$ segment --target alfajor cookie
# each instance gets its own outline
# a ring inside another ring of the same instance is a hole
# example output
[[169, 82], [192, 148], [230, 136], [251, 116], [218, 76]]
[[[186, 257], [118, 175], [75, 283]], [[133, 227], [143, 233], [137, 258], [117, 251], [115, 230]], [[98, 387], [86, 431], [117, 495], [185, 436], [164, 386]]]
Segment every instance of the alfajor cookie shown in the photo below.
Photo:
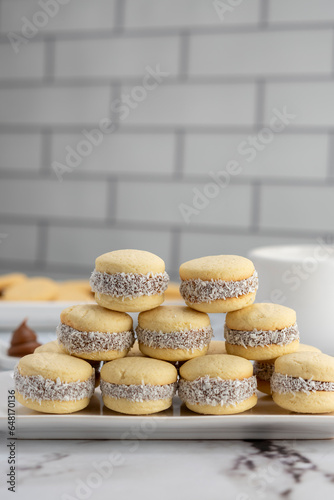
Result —
[[33, 278], [28, 278], [13, 285], [5, 289], [3, 293], [3, 299], [9, 301], [43, 301], [54, 300], [58, 292], [58, 285], [52, 280], [45, 277], [35, 277]]
[[243, 257], [231, 255], [220, 255], [216, 256], [210, 256], [192, 260], [184, 263], [180, 267], [180, 274], [181, 280], [180, 292], [186, 303], [190, 307], [199, 311], [213, 313], [219, 313], [237, 310], [242, 308], [254, 302], [258, 285], [258, 278], [253, 264], [250, 260]]
[[334, 357], [315, 352], [299, 352], [282, 356], [275, 361], [275, 369], [271, 379], [272, 396], [275, 403], [287, 410], [302, 413], [325, 413], [334, 412]]
[[138, 325], [136, 332], [140, 349], [143, 354], [154, 358], [169, 361], [182, 361], [206, 354], [213, 333], [208, 315], [191, 309], [185, 306], [161, 306], [152, 310], [140, 313], [138, 319]]
[[189, 409], [197, 413], [208, 414], [233, 414], [245, 411], [253, 407], [257, 403], [256, 386], [256, 378], [253, 374], [253, 367], [250, 361], [234, 356], [226, 354], [214, 354], [193, 359], [184, 363], [180, 369], [180, 379], [178, 391], [179, 396]]
[[69, 356], [65, 354], [60, 354], [48, 352], [41, 352], [28, 355], [22, 358], [15, 369], [14, 374], [16, 397], [17, 401], [30, 409], [45, 413], [72, 413], [83, 409], [88, 405], [93, 394], [95, 381], [94, 370], [86, 361]]
[[161, 258], [149, 252], [137, 250], [118, 250], [101, 255], [96, 259], [95, 268], [90, 279], [91, 288], [95, 293], [95, 301], [102, 306], [116, 311], [133, 312], [138, 312], [148, 310], [156, 307], [162, 304], [164, 300], [164, 292], [168, 286], [169, 279], [168, 275], [165, 271], [165, 263]]
[[126, 356], [134, 341], [133, 323], [132, 319], [128, 314], [109, 310], [94, 304], [83, 304], [69, 307], [62, 311], [60, 318], [61, 321], [57, 328], [57, 336], [59, 344], [70, 354], [88, 360], [107, 361]]
[[[254, 374], [257, 379], [257, 386], [259, 391], [271, 396], [271, 391], [270, 380], [272, 375], [274, 371], [275, 359], [270, 360], [256, 361], [253, 362]], [[299, 344], [298, 348], [296, 352], [321, 352], [318, 348], [309, 345], [303, 344]]]
[[176, 392], [177, 372], [176, 368], [171, 364], [166, 362], [154, 359], [142, 357], [127, 357], [104, 364], [101, 371], [101, 391], [104, 403], [107, 408], [121, 413], [139, 415], [146, 414], [150, 414], [162, 411], [168, 408], [172, 405], [172, 399]]
[[297, 351], [299, 343], [299, 334], [298, 327], [296, 323], [296, 315], [295, 311], [287, 307], [276, 304], [266, 303], [257, 303], [244, 308], [241, 310], [230, 312], [226, 315], [224, 334], [226, 342], [226, 349], [228, 353], [243, 357], [247, 359], [256, 360], [261, 360], [274, 359], [282, 355]]

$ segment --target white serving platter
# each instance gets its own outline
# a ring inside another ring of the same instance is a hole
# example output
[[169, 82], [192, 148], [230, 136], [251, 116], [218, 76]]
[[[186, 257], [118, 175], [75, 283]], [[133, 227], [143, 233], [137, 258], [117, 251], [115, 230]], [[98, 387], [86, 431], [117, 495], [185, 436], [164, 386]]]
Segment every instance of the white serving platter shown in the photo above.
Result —
[[[308, 415], [298, 414], [286, 411], [276, 406], [269, 396], [259, 395], [259, 400], [256, 407], [242, 414], [219, 416], [206, 416], [198, 415], [188, 410], [176, 396], [172, 408], [161, 413], [150, 416], [130, 416], [118, 414], [104, 407], [101, 398], [100, 391], [96, 390], [90, 404], [85, 410], [69, 415], [55, 415], [39, 413], [28, 409], [16, 402], [15, 435], [16, 439], [121, 439], [148, 440], [157, 439], [327, 439], [334, 438], [334, 413], [318, 415]], [[0, 431], [8, 435], [7, 410], [8, 391], [14, 388], [12, 372], [2, 372], [0, 376]]]

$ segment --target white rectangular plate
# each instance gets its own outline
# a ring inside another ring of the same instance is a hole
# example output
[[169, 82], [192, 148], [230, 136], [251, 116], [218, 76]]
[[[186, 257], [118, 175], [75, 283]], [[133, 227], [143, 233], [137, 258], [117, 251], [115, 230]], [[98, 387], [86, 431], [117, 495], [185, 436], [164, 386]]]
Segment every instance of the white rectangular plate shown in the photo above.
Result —
[[[172, 409], [152, 416], [133, 416], [121, 415], [110, 410], [103, 406], [99, 390], [97, 390], [91, 401], [90, 405], [84, 410], [70, 415], [55, 415], [39, 413], [28, 409], [16, 402], [16, 428], [15, 437], [19, 439], [323, 439], [334, 438], [334, 413], [321, 415], [305, 415], [288, 412], [275, 405], [270, 397], [259, 394], [259, 400], [257, 406], [251, 410], [237, 415], [211, 416], [198, 415], [188, 410], [176, 396]], [[2, 372], [0, 376], [0, 430], [8, 435], [7, 410], [8, 390], [13, 388], [12, 372]]]

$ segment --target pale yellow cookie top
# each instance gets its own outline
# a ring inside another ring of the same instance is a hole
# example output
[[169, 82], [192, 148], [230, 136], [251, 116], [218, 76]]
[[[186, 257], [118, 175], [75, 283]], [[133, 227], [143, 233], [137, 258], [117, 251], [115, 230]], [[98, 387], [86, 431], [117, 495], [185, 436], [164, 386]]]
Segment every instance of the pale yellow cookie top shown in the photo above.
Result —
[[207, 353], [207, 355], [216, 354], [227, 354], [225, 346], [225, 341], [216, 341], [214, 340], [210, 342], [209, 347]]
[[134, 385], [142, 385], [146, 384], [151, 385], [164, 385], [176, 382], [177, 378], [177, 370], [173, 365], [167, 362], [145, 357], [124, 357], [104, 364], [101, 371], [101, 379], [107, 382], [115, 384]]
[[309, 345], [300, 343], [296, 352], [321, 352], [321, 350], [316, 347]]
[[207, 280], [215, 280], [219, 279], [227, 281], [239, 281], [251, 277], [255, 271], [254, 264], [248, 259], [240, 256], [232, 255], [218, 255], [216, 256], [209, 256], [196, 259], [183, 263], [180, 267], [180, 276], [182, 280], [196, 279]]
[[4, 290], [3, 297], [4, 300], [13, 301], [29, 301], [50, 300], [54, 300], [58, 292], [58, 287], [57, 283], [50, 279], [45, 277], [35, 277], [33, 278], [29, 278], [18, 283]]
[[46, 379], [55, 380], [59, 378], [61, 382], [72, 382], [85, 381], [93, 375], [94, 371], [89, 363], [81, 359], [64, 354], [60, 354], [52, 352], [40, 352], [24, 356], [18, 363], [17, 367], [21, 375], [26, 376], [36, 376], [40, 375]]
[[43, 344], [35, 349], [34, 353], [38, 353], [51, 352], [61, 354], [67, 354], [67, 351], [59, 344], [57, 340]]
[[334, 357], [318, 352], [307, 352], [296, 352], [279, 357], [275, 362], [275, 372], [291, 376], [292, 377], [300, 377], [307, 380], [312, 379], [315, 381], [334, 382]]
[[126, 313], [109, 310], [102, 307], [96, 304], [83, 304], [71, 306], [62, 311], [60, 317], [61, 322], [79, 331], [102, 332], [106, 332], [117, 333], [131, 330], [133, 326], [133, 322], [131, 316]]
[[180, 376], [186, 380], [192, 381], [200, 377], [209, 376], [210, 378], [233, 379], [241, 379], [251, 377], [253, 374], [253, 366], [251, 362], [243, 358], [237, 356], [225, 354], [211, 354], [192, 359], [183, 364], [180, 369]]
[[24, 274], [20, 273], [12, 273], [8, 274], [2, 275], [0, 277], [0, 291], [4, 290], [5, 288], [9, 287], [26, 280], [27, 278], [28, 277]]
[[151, 310], [139, 313], [138, 323], [141, 328], [159, 332], [171, 333], [172, 332], [185, 331], [195, 329], [201, 329], [210, 326], [210, 320], [208, 314], [196, 311], [186, 306], [170, 306], [161, 306]]
[[236, 311], [228, 312], [226, 316], [226, 324], [229, 329], [251, 331], [254, 329], [261, 330], [280, 330], [286, 327], [292, 326], [296, 321], [296, 314], [294, 310], [290, 308], [281, 305], [269, 303], [256, 303]]
[[141, 274], [145, 275], [149, 273], [163, 273], [165, 270], [165, 263], [161, 258], [154, 254], [146, 251], [130, 249], [123, 250], [118, 250], [106, 253], [98, 257], [95, 262], [95, 267], [97, 271], [111, 274], [120, 273], [128, 273]]

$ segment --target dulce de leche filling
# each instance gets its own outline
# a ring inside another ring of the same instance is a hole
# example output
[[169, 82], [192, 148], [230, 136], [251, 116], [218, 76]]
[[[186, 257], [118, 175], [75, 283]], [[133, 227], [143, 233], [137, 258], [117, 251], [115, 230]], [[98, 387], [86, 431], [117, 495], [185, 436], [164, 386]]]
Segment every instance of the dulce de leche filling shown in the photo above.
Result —
[[135, 385], [113, 384], [101, 379], [100, 388], [101, 386], [101, 392], [103, 396], [109, 396], [116, 399], [126, 399], [133, 402], [139, 402], [170, 399], [176, 394], [177, 383], [162, 385], [148, 385], [150, 384]]
[[229, 329], [225, 323], [224, 334], [226, 341], [230, 344], [239, 345], [245, 347], [264, 347], [270, 345], [285, 345], [299, 339], [299, 331], [296, 323], [281, 330], [258, 330], [246, 331]]
[[250, 277], [246, 279], [238, 281], [233, 281], [215, 280], [205, 281], [200, 279], [182, 280], [180, 287], [180, 292], [185, 301], [192, 303], [209, 303], [218, 300], [225, 300], [229, 298], [236, 298], [242, 295], [245, 295], [256, 291], [258, 287], [258, 276], [255, 270], [254, 274]]
[[133, 331], [125, 331], [117, 333], [91, 332], [79, 331], [61, 322], [56, 329], [58, 341], [64, 346], [69, 353], [88, 353], [114, 351], [123, 351], [131, 348], [134, 343], [134, 335]]
[[90, 279], [90, 284], [93, 291], [99, 294], [109, 295], [114, 297], [133, 298], [137, 298], [141, 296], [148, 296], [161, 294], [168, 288], [169, 277], [166, 272], [153, 274], [151, 273], [144, 275], [132, 273], [120, 273], [110, 274], [94, 270]]
[[195, 329], [184, 331], [180, 331], [168, 333], [154, 331], [141, 328], [139, 325], [136, 329], [136, 331], [139, 343], [143, 344], [149, 347], [155, 348], [178, 349], [192, 350], [202, 349], [209, 344], [213, 333], [212, 328], [208, 327], [200, 329]]
[[300, 392], [307, 393], [319, 391], [334, 392], [334, 382], [327, 382], [317, 381], [310, 379], [304, 379], [300, 377], [291, 377], [291, 376], [275, 372], [274, 372], [271, 378], [271, 388], [272, 392], [283, 394]]
[[212, 378], [205, 376], [192, 381], [188, 381], [181, 378], [179, 384], [178, 394], [182, 401], [186, 403], [216, 406], [234, 406], [251, 397], [256, 391], [257, 385], [255, 376], [242, 379], [226, 380], [219, 378]]
[[15, 390], [27, 399], [40, 402], [48, 400], [57, 401], [72, 401], [81, 400], [87, 398], [91, 398], [94, 392], [95, 384], [95, 375], [84, 381], [66, 383], [57, 378], [57, 380], [46, 379], [40, 375], [32, 376], [23, 376], [16, 367], [14, 373]]

